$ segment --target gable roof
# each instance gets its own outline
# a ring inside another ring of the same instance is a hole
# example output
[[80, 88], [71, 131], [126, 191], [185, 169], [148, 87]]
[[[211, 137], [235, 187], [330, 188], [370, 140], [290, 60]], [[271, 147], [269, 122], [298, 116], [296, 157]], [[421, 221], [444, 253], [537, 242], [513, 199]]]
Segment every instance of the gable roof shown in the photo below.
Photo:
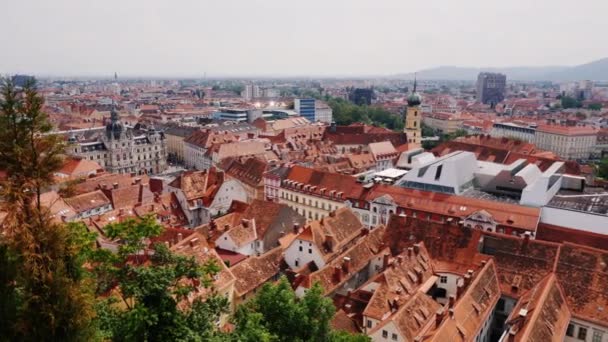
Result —
[[510, 328], [507, 333], [513, 337], [513, 341], [548, 342], [560, 342], [564, 340], [567, 327], [570, 320], [570, 312], [561, 288], [554, 273], [551, 273], [526, 294], [520, 298], [516, 305], [507, 319], [506, 323]]
[[496, 268], [493, 260], [489, 259], [478, 272], [460, 299], [458, 299], [453, 308], [453, 314], [448, 314], [433, 335], [432, 341], [472, 341], [483, 327], [483, 323], [488, 319], [500, 297], [500, 291]]
[[252, 256], [247, 259], [240, 262], [231, 268], [232, 273], [236, 276], [235, 291], [237, 296], [242, 296], [263, 284], [280, 272], [280, 265], [283, 257], [281, 248], [278, 247], [260, 256]]

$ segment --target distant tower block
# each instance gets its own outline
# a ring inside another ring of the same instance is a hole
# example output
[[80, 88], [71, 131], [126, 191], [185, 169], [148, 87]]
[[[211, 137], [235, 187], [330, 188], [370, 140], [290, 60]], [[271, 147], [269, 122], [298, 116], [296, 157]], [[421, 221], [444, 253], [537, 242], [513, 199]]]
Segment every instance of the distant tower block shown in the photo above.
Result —
[[114, 74], [114, 79], [116, 82], [118, 77], [116, 71]]
[[422, 133], [421, 132], [421, 124], [422, 114], [421, 110], [420, 105], [422, 101], [422, 97], [416, 91], [416, 87], [417, 83], [415, 78], [414, 83], [414, 87], [412, 93], [408, 96], [407, 101], [408, 104], [406, 114], [404, 131], [407, 136], [408, 144], [412, 146], [420, 146], [421, 144]]

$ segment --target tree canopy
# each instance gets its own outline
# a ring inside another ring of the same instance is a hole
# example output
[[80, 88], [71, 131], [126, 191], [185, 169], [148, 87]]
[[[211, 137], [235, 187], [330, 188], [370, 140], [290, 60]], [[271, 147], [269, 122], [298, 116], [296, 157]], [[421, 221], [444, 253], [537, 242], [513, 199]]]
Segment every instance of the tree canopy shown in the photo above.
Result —
[[402, 117], [389, 112], [386, 110], [378, 107], [362, 105], [357, 105], [340, 98], [330, 98], [327, 104], [332, 108], [334, 121], [340, 125], [347, 125], [359, 122], [384, 127], [395, 130], [402, 130], [404, 125]]

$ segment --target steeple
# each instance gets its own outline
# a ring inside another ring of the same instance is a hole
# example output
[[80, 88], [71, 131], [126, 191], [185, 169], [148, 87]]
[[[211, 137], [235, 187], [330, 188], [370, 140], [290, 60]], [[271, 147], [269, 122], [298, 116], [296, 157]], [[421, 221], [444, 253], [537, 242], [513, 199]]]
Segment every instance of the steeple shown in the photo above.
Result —
[[421, 133], [422, 115], [420, 108], [420, 105], [422, 101], [422, 97], [416, 92], [417, 86], [417, 79], [415, 74], [413, 89], [411, 93], [407, 98], [407, 107], [405, 120], [404, 131], [406, 134], [408, 142], [412, 146], [421, 146], [421, 141], [422, 137]]
[[120, 136], [123, 128], [120, 122], [120, 118], [118, 113], [116, 109], [116, 105], [113, 100], [112, 103], [112, 107], [111, 111], [110, 122], [106, 127], [107, 134], [109, 138], [115, 137], [114, 138], [118, 140]]
[[414, 84], [412, 93], [408, 96], [407, 100], [408, 104], [408, 107], [416, 106], [420, 105], [422, 101], [422, 97], [416, 92], [417, 84], [416, 73], [415, 75]]

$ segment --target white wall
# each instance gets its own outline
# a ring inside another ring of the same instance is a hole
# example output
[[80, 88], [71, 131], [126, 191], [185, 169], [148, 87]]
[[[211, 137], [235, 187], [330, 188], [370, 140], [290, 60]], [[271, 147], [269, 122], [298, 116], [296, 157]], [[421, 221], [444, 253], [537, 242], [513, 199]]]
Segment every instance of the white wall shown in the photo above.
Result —
[[[565, 336], [564, 342], [595, 342], [599, 340], [593, 340], [594, 334], [601, 337], [600, 342], [604, 342], [608, 341], [608, 326], [604, 326], [602, 327], [596, 324], [591, 323], [576, 318], [572, 318], [570, 324], [572, 324], [574, 327], [572, 336]], [[581, 328], [585, 328], [587, 331], [585, 339], [578, 339], [579, 333]]]
[[558, 208], [548, 207], [543, 207], [541, 211], [541, 217], [540, 221], [546, 223], [573, 229], [603, 234], [608, 234], [608, 216]]
[[[310, 261], [314, 261], [317, 267], [321, 268], [325, 266], [325, 262], [320, 253], [316, 245], [311, 242], [299, 239], [295, 239], [292, 243], [286, 250], [284, 259], [289, 266], [293, 269], [297, 269], [310, 262]], [[298, 261], [298, 266], [295, 265], [297, 259]], [[300, 246], [303, 249], [300, 252]], [[309, 253], [309, 249], [310, 249], [312, 253]]]

